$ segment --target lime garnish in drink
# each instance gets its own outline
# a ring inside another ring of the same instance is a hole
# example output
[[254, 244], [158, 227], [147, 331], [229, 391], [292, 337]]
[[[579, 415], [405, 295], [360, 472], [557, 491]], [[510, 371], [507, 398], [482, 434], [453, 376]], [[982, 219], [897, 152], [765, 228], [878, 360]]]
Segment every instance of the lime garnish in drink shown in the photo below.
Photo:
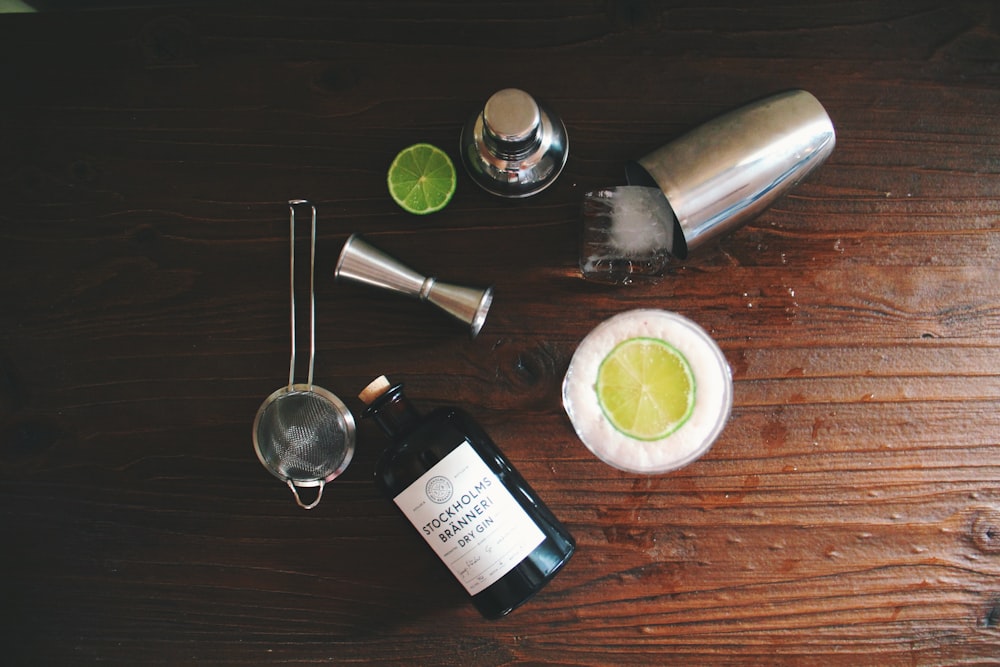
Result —
[[680, 314], [654, 309], [638, 309], [617, 314], [598, 325], [578, 344], [563, 381], [563, 405], [577, 434], [588, 449], [605, 462], [621, 470], [645, 474], [658, 474], [685, 466], [706, 453], [726, 425], [733, 403], [733, 384], [729, 365], [719, 346], [705, 330]]
[[445, 152], [431, 144], [421, 143], [406, 147], [396, 156], [389, 169], [387, 177], [388, 189], [395, 202], [406, 211], [420, 215], [426, 214], [441, 210], [449, 203], [456, 189], [456, 173], [452, 162]]
[[690, 366], [682, 354], [667, 342], [656, 338], [637, 337], [625, 340], [612, 349], [599, 366], [595, 388], [600, 406], [610, 423], [620, 432], [635, 439], [654, 440], [665, 437], [681, 426], [691, 415], [695, 400], [695, 382]]

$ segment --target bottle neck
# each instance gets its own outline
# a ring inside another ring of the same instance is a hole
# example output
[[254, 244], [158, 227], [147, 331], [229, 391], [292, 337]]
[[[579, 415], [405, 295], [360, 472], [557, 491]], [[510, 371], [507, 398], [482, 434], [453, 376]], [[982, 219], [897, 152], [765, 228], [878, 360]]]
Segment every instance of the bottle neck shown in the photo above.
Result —
[[402, 383], [392, 387], [374, 401], [365, 411], [365, 416], [372, 417], [383, 431], [392, 438], [397, 438], [409, 432], [419, 421], [421, 416], [403, 392]]

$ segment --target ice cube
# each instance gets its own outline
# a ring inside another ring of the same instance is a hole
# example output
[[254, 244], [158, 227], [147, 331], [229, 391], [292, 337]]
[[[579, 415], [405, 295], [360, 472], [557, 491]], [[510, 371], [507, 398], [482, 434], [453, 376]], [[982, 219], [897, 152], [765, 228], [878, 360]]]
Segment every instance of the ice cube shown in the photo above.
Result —
[[623, 186], [608, 190], [613, 195], [608, 198], [610, 222], [609, 241], [617, 250], [626, 255], [643, 255], [665, 249], [671, 251], [673, 214], [662, 192], [657, 188], [637, 186]]

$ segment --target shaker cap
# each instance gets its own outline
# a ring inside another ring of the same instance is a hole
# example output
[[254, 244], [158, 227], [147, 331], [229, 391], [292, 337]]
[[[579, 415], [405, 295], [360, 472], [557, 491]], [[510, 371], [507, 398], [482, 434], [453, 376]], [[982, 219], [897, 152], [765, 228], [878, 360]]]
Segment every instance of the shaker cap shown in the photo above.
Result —
[[460, 150], [462, 162], [473, 181], [487, 192], [504, 198], [523, 198], [539, 193], [553, 183], [563, 170], [568, 157], [568, 138], [565, 126], [559, 118], [525, 91], [514, 88], [505, 88], [493, 94], [478, 113], [464, 125], [460, 138]]
[[486, 130], [501, 143], [518, 143], [532, 139], [541, 121], [538, 105], [530, 95], [520, 89], [508, 88], [493, 94], [486, 103], [483, 110], [483, 120]]

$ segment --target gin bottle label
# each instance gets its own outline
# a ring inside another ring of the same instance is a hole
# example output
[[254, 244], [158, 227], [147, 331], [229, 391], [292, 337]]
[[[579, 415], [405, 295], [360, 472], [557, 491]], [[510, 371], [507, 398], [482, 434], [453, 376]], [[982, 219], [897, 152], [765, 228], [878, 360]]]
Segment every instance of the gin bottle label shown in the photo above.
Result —
[[544, 539], [543, 533], [517, 502], [510, 492], [466, 440], [394, 498], [394, 502], [469, 593], [474, 595], [497, 581], [533, 552]]

